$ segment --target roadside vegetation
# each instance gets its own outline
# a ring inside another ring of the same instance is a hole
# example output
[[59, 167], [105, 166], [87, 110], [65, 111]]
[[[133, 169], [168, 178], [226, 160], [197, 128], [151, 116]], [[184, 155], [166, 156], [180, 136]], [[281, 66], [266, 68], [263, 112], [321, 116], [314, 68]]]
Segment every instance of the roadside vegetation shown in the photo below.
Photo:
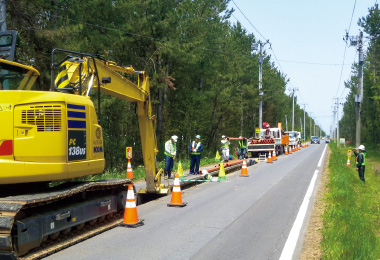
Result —
[[[77, 178], [74, 180], [79, 181], [94, 181], [106, 179], [125, 178], [126, 178], [126, 173], [127, 169], [126, 169], [122, 171], [118, 170], [108, 170], [101, 174], [90, 176], [86, 176], [81, 178]], [[144, 180], [145, 178], [145, 171], [144, 166], [140, 166], [142, 165], [135, 167], [132, 163], [132, 167], [134, 175], [134, 181]], [[214, 158], [210, 158], [204, 157], [206, 158], [201, 158], [200, 166], [204, 166], [212, 164], [218, 165]], [[181, 160], [182, 167], [184, 171], [188, 170], [190, 167], [190, 159], [183, 159], [185, 160]], [[179, 163], [179, 159], [174, 162], [173, 172], [177, 172]], [[165, 161], [161, 161], [156, 165], [158, 165], [158, 169], [164, 169], [165, 165]], [[61, 182], [60, 182], [56, 184], [63, 183]]]
[[347, 150], [352, 148], [337, 148], [335, 143], [330, 143], [331, 153], [328, 167], [330, 171], [330, 182], [328, 185], [328, 191], [325, 195], [327, 206], [323, 216], [323, 220], [324, 224], [322, 230], [323, 238], [322, 243], [323, 259], [380, 259], [380, 166], [380, 154], [378, 150], [374, 149], [367, 150], [367, 154], [365, 175], [366, 183], [361, 182], [356, 171], [354, 155], [351, 156], [351, 167], [346, 167], [347, 159]]

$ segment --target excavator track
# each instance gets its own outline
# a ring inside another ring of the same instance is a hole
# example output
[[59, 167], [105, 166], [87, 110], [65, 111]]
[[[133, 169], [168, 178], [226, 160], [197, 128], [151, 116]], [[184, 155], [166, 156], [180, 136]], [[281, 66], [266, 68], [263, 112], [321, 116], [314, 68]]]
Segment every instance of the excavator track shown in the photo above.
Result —
[[0, 259], [37, 259], [41, 258], [107, 230], [119, 224], [121, 213], [124, 208], [128, 184], [133, 184], [129, 179], [115, 179], [90, 182], [82, 182], [68, 183], [37, 193], [29, 193], [21, 195], [4, 197], [0, 198]]

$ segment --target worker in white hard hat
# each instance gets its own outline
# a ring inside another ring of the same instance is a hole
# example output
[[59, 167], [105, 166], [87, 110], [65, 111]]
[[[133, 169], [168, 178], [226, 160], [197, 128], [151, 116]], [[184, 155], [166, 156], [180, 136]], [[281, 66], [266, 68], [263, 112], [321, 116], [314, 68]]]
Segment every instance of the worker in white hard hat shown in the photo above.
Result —
[[356, 157], [356, 169], [358, 172], [360, 180], [362, 180], [364, 183], [365, 181], [364, 175], [365, 171], [365, 161], [366, 157], [365, 146], [363, 145], [361, 145], [357, 148], [356, 148], [353, 150]]
[[179, 138], [175, 135], [173, 135], [170, 140], [168, 140], [165, 144], [165, 153], [164, 151], [165, 157], [165, 162], [164, 177], [165, 179], [172, 178], [171, 173], [172, 169], [173, 171], [174, 160], [177, 151], [176, 148], [176, 143], [178, 139]]
[[225, 135], [222, 135], [221, 145], [222, 143], [221, 149], [222, 157], [224, 161], [224, 162], [228, 162], [229, 158], [229, 147], [230, 143], [228, 139], [227, 139]]
[[201, 152], [203, 151], [203, 145], [200, 140], [201, 138], [200, 134], [195, 136], [195, 141], [192, 141], [189, 146], [189, 150], [191, 154], [191, 156], [190, 169], [189, 174], [198, 175], [199, 173], [199, 168], [201, 156]]

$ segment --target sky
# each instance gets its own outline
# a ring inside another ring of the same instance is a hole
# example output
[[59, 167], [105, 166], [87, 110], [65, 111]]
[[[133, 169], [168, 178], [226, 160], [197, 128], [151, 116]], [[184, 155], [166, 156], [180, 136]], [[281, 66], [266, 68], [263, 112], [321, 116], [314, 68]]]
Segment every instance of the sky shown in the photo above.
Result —
[[[289, 80], [286, 93], [291, 96], [291, 88], [296, 88], [297, 103], [305, 110], [328, 135], [333, 124], [333, 107], [336, 102], [335, 98], [341, 98], [339, 103], [344, 103], [349, 92], [344, 86], [344, 82], [350, 79], [352, 64], [358, 61], [358, 57], [356, 47], [351, 46], [342, 40], [348, 30], [350, 36], [358, 36], [361, 28], [357, 24], [359, 18], [367, 16], [369, 8], [375, 5], [377, 0], [268, 0], [261, 1], [254, 0], [231, 0], [229, 7], [235, 10], [230, 20], [233, 24], [239, 21], [248, 32], [254, 34], [257, 40], [269, 41], [273, 50], [269, 49], [269, 43], [265, 47], [266, 53], [271, 56], [271, 61], [275, 63], [277, 67]], [[288, 117], [288, 128], [291, 129], [291, 121]], [[364, 51], [368, 45], [368, 41], [364, 42]], [[339, 106], [341, 118], [343, 105]], [[298, 123], [300, 118], [295, 118]]]

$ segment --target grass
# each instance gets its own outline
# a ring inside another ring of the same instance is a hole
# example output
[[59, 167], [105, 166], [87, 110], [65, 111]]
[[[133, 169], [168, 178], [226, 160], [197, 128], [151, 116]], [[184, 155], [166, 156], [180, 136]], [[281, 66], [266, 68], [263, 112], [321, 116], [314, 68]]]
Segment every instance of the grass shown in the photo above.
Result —
[[354, 156], [351, 157], [351, 168], [346, 166], [347, 158], [347, 148], [337, 148], [335, 144], [330, 144], [331, 152], [329, 163], [330, 177], [330, 182], [328, 185], [328, 193], [324, 195], [327, 202], [327, 207], [323, 215], [324, 226], [322, 230], [323, 238], [322, 243], [323, 259], [380, 259], [380, 178], [379, 173], [375, 173], [374, 165], [380, 161], [380, 155], [374, 150], [367, 151], [367, 155], [365, 175], [366, 183], [361, 182], [355, 169], [355, 163]]

